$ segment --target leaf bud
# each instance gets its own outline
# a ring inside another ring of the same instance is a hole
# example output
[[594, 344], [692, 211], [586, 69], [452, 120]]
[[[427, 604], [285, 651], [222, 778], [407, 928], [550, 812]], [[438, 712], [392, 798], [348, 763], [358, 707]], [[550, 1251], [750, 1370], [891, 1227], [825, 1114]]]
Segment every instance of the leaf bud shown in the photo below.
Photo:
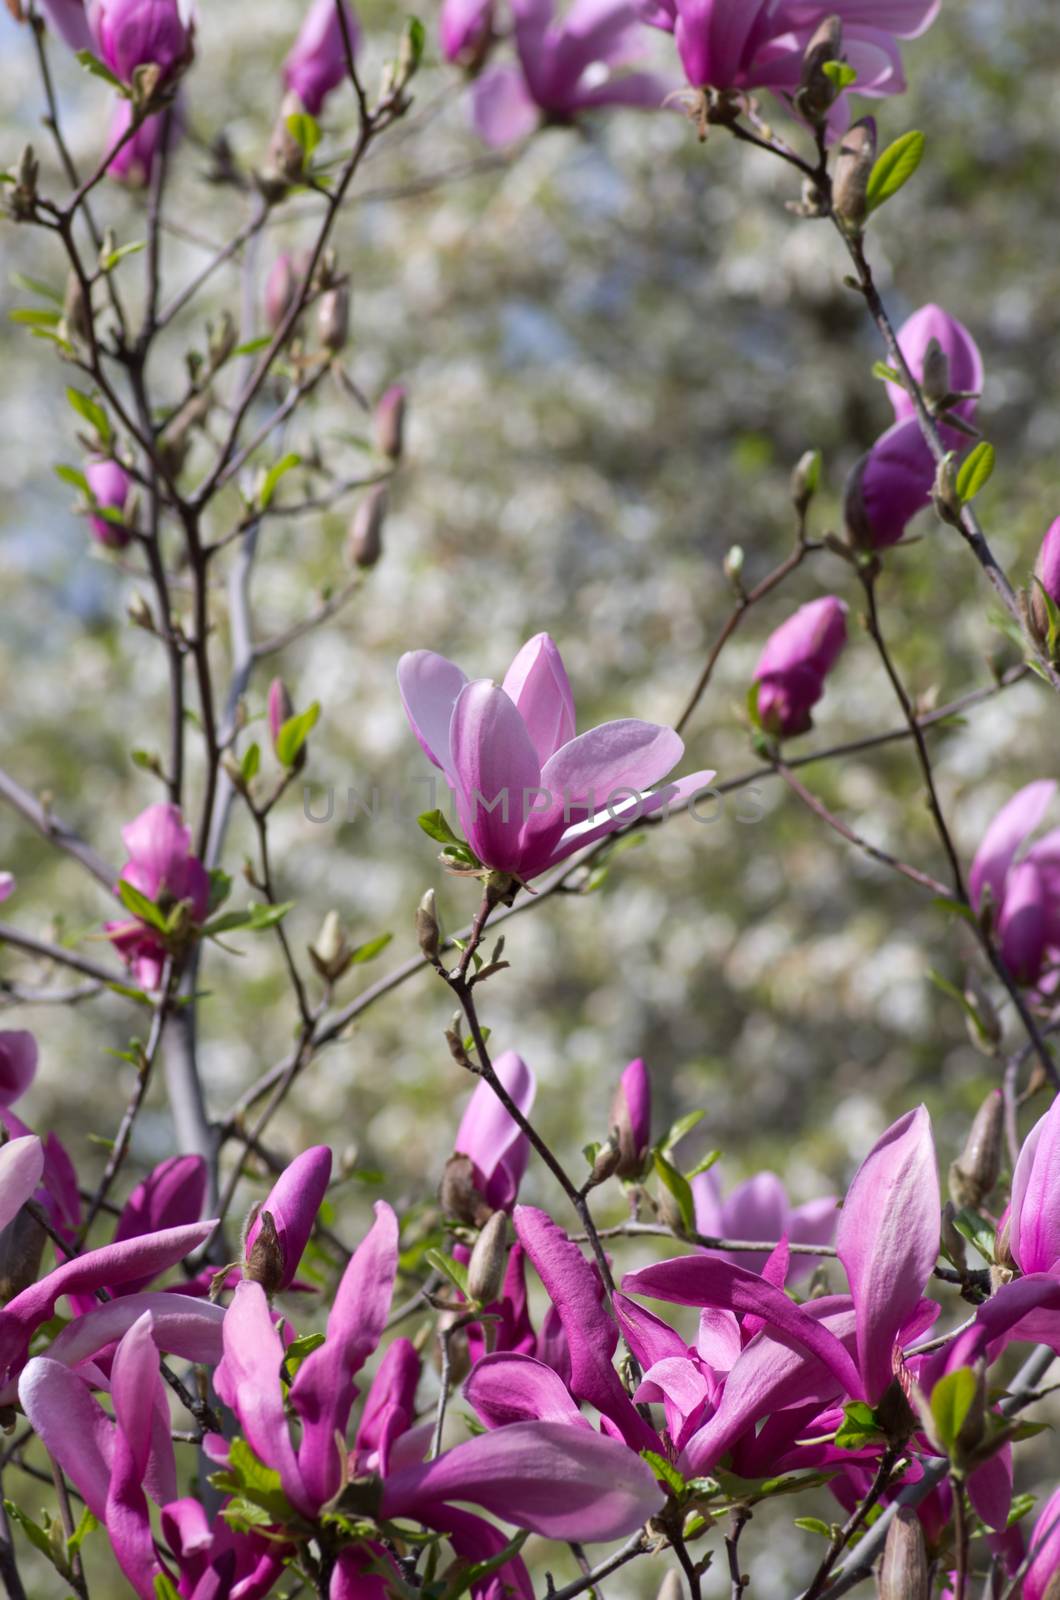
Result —
[[907, 1507], [899, 1507], [888, 1529], [881, 1568], [879, 1592], [880, 1600], [928, 1600], [930, 1592], [927, 1556], [923, 1530], [915, 1511]]
[[968, 1267], [965, 1239], [955, 1226], [956, 1207], [952, 1201], [947, 1201], [941, 1211], [941, 1241], [953, 1263], [960, 1272], [966, 1272]]
[[970, 970], [965, 977], [964, 998], [974, 1015], [969, 1014], [966, 1019], [968, 1035], [972, 1044], [986, 1055], [995, 1056], [1002, 1037], [1002, 1027], [996, 1008], [977, 974]]
[[795, 96], [795, 105], [798, 112], [812, 123], [819, 124], [825, 120], [838, 92], [836, 84], [824, 70], [826, 64], [840, 59], [842, 50], [842, 24], [839, 16], [831, 15], [824, 19], [811, 37], [803, 57], [800, 84]]
[[832, 198], [833, 210], [840, 221], [853, 231], [860, 232], [867, 217], [867, 195], [869, 179], [875, 162], [876, 152], [876, 126], [874, 117], [866, 117], [853, 124], [842, 138], [834, 168]]
[[960, 1157], [951, 1164], [949, 1171], [949, 1192], [957, 1208], [977, 1208], [989, 1195], [997, 1184], [1002, 1163], [1004, 1111], [1002, 1090], [994, 1089], [989, 1093], [976, 1114]]
[[793, 470], [790, 483], [791, 498], [798, 515], [804, 516], [819, 486], [821, 464], [821, 453], [817, 450], [810, 450], [803, 454]]
[[326, 915], [315, 943], [308, 947], [310, 957], [318, 973], [329, 982], [334, 982], [341, 977], [350, 965], [351, 953], [345, 931], [338, 913], [332, 909]]
[[962, 504], [956, 485], [957, 481], [956, 458], [954, 452], [948, 452], [937, 464], [932, 493], [932, 499], [937, 514], [941, 520], [952, 526], [960, 526]]
[[346, 343], [349, 326], [350, 296], [348, 286], [343, 283], [330, 288], [322, 295], [317, 312], [317, 325], [320, 341], [325, 350], [337, 355]]
[[421, 952], [432, 963], [438, 959], [440, 950], [440, 927], [437, 912], [435, 892], [433, 888], [427, 890], [418, 905], [415, 918], [417, 938]]
[[467, 1155], [457, 1153], [450, 1156], [446, 1163], [439, 1189], [439, 1200], [445, 1214], [469, 1226], [482, 1227], [492, 1215], [492, 1209], [475, 1186], [473, 1162]]
[[407, 391], [401, 384], [390, 385], [381, 397], [376, 407], [373, 420], [374, 442], [380, 454], [393, 461], [401, 460], [404, 449], [404, 434], [407, 406]]
[[368, 493], [358, 506], [350, 525], [347, 552], [351, 564], [362, 569], [370, 569], [379, 561], [383, 548], [382, 536], [388, 501], [386, 485], [376, 485]]
[[86, 298], [77, 275], [71, 271], [68, 275], [59, 332], [68, 342], [86, 344], [90, 343], [92, 314], [90, 298]]
[[304, 150], [292, 133], [288, 124], [290, 118], [302, 114], [302, 104], [297, 94], [291, 92], [284, 96], [269, 142], [262, 177], [262, 185], [267, 198], [278, 200], [289, 185], [299, 182], [303, 174], [305, 162]]
[[[278, 1292], [284, 1281], [285, 1273], [285, 1256], [272, 1215], [268, 1210], [260, 1211], [260, 1228], [243, 1266], [243, 1275], [246, 1280], [260, 1284], [269, 1298]], [[248, 1230], [254, 1219], [253, 1211], [248, 1219]]]
[[680, 1574], [672, 1567], [665, 1575], [658, 1589], [656, 1600], [683, 1600], [684, 1592]]
[[46, 1234], [40, 1223], [24, 1205], [0, 1232], [0, 1305], [5, 1304], [37, 1280]]
[[495, 1211], [482, 1229], [472, 1250], [468, 1268], [468, 1297], [480, 1305], [487, 1305], [499, 1298], [503, 1284], [508, 1256], [508, 1219], [504, 1211]]

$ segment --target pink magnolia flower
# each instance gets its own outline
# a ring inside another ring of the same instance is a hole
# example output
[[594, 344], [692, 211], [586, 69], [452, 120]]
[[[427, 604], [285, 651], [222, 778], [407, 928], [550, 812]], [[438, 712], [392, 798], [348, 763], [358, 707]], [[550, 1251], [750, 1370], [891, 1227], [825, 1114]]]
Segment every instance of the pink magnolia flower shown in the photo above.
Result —
[[1049, 1110], [1035, 1125], [1023, 1143], [1013, 1176], [1009, 1218], [1011, 1254], [1022, 1272], [1060, 1275], [1060, 1100], [1054, 1100]]
[[[901, 385], [886, 384], [896, 420], [857, 465], [847, 489], [847, 520], [858, 541], [875, 549], [888, 548], [902, 539], [910, 519], [929, 504], [936, 471], [935, 461], [917, 423], [913, 399]], [[984, 376], [980, 352], [967, 328], [933, 303], [915, 312], [898, 331], [898, 343], [913, 375], [931, 398], [941, 399], [943, 394], [931, 395], [932, 385], [941, 384], [942, 391], [966, 395], [949, 409], [971, 423]], [[940, 430], [946, 448], [961, 452], [969, 442], [967, 435], [943, 424]]]
[[[43, 1141], [44, 1162], [40, 1185], [34, 1197], [45, 1212], [54, 1231], [71, 1244], [76, 1239], [81, 1223], [81, 1204], [77, 1175], [67, 1150], [53, 1131]], [[32, 1131], [9, 1107], [0, 1102], [0, 1122], [11, 1140], [30, 1136]]]
[[[713, 1167], [691, 1179], [697, 1231], [708, 1236], [737, 1240], [777, 1242], [783, 1240], [798, 1244], [830, 1244], [834, 1237], [838, 1214], [835, 1196], [828, 1196], [792, 1208], [781, 1179], [768, 1170], [756, 1174], [723, 1196], [717, 1167]], [[811, 1273], [824, 1258], [798, 1254], [791, 1256], [786, 1281], [795, 1282]], [[766, 1261], [764, 1253], [719, 1252], [724, 1258], [754, 1271], [762, 1271]]]
[[33, 1135], [9, 1139], [0, 1149], [0, 1229], [5, 1228], [17, 1215], [26, 1201], [31, 1198], [39, 1183], [43, 1172], [44, 1154], [40, 1140]]
[[1034, 580], [1030, 589], [1030, 603], [1034, 620], [1043, 639], [1047, 639], [1049, 634], [1049, 621], [1048, 608], [1043, 597], [1042, 590], [1054, 604], [1060, 606], [1060, 516], [1051, 524], [1043, 540], [1034, 570]]
[[23, 1030], [0, 1030], [0, 1105], [9, 1106], [30, 1088], [36, 1074], [38, 1057], [36, 1040], [30, 1032]]
[[1054, 796], [1057, 786], [1053, 780], [1039, 780], [1024, 787], [1003, 807], [989, 827], [975, 855], [969, 877], [969, 890], [974, 907], [981, 910], [985, 893], [989, 890], [1002, 957], [1012, 976], [1021, 984], [1037, 984], [1048, 956], [1060, 950], [1060, 829], [1052, 830], [1032, 845], [1028, 845]]
[[1019, 1591], [1024, 1600], [1049, 1600], [1056, 1590], [1056, 1582], [1060, 1569], [1060, 1489], [1057, 1489], [1041, 1508], [1030, 1539], [1030, 1561]]
[[86, 14], [84, 0], [41, 0], [41, 9], [49, 25], [72, 51], [93, 50], [94, 44]]
[[538, 634], [520, 649], [500, 687], [486, 679], [470, 681], [454, 663], [423, 649], [403, 655], [398, 666], [398, 682], [406, 713], [422, 748], [455, 791], [458, 813], [471, 849], [486, 866], [525, 882], [626, 823], [694, 795], [715, 775], [704, 771], [649, 793], [682, 756], [684, 744], [673, 730], [632, 719], [606, 723], [576, 738], [573, 696], [559, 652], [547, 634]]
[[[207, 915], [210, 887], [208, 873], [191, 850], [191, 832], [184, 824], [179, 808], [168, 804], [151, 805], [121, 832], [130, 859], [121, 871], [121, 878], [154, 903], [167, 909], [186, 901], [193, 922], [202, 923]], [[105, 930], [143, 988], [154, 989], [160, 984], [167, 951], [160, 931], [149, 924], [135, 919], [107, 924]]]
[[443, 0], [439, 22], [439, 34], [443, 53], [450, 62], [461, 65], [473, 66], [479, 62], [491, 36], [495, 9], [495, 0]]
[[[132, 486], [131, 479], [117, 461], [100, 459], [88, 462], [85, 471], [85, 476], [96, 504], [104, 510], [112, 510], [124, 514]], [[121, 522], [114, 522], [94, 512], [88, 516], [93, 535], [99, 543], [111, 548], [123, 548], [129, 543], [132, 531]]]
[[332, 1165], [332, 1151], [326, 1146], [317, 1146], [304, 1151], [285, 1168], [262, 1205], [257, 1210], [244, 1240], [244, 1258], [250, 1264], [266, 1218], [270, 1218], [280, 1260], [267, 1260], [263, 1265], [264, 1276], [258, 1280], [265, 1283], [269, 1293], [279, 1293], [291, 1286], [328, 1187]]
[[[490, 1208], [510, 1210], [516, 1199], [529, 1155], [529, 1143], [487, 1082], [477, 1085], [461, 1121], [454, 1143], [454, 1153], [468, 1156], [472, 1164], [475, 1187]], [[536, 1094], [536, 1081], [531, 1070], [517, 1053], [505, 1050], [494, 1063], [498, 1078], [524, 1115], [529, 1116]]]
[[491, 146], [504, 146], [530, 135], [541, 122], [568, 123], [582, 113], [607, 104], [658, 109], [666, 97], [668, 85], [651, 73], [625, 70], [643, 54], [638, 15], [632, 0], [574, 0], [561, 19], [554, 15], [554, 0], [511, 0], [518, 65], [493, 67], [476, 79], [472, 89], [472, 113], [476, 131]]
[[139, 66], [156, 65], [164, 78], [186, 65], [192, 53], [193, 25], [181, 0], [88, 0], [87, 17], [96, 53], [114, 75], [127, 84]]
[[846, 644], [846, 604], [832, 595], [803, 605], [769, 637], [755, 670], [754, 681], [759, 684], [757, 708], [762, 727], [780, 739], [807, 732], [812, 726], [812, 708], [823, 695], [825, 679]]
[[[158, 113], [147, 118], [117, 152], [107, 166], [108, 176], [133, 188], [144, 188], [149, 184], [162, 144], [162, 136], [166, 129], [165, 114]], [[130, 100], [122, 98], [116, 101], [107, 137], [107, 149], [113, 148], [129, 127], [132, 109]], [[182, 130], [182, 121], [175, 108], [170, 114], [167, 142], [170, 151], [177, 143]]]
[[[314, 116], [319, 114], [329, 93], [346, 78], [348, 67], [344, 37], [336, 0], [313, 0], [295, 42], [284, 63], [283, 76], [286, 89], [297, 94], [308, 112]], [[342, 1], [351, 46], [355, 53], [359, 42], [359, 26], [355, 15], [346, 0]]]
[[[687, 80], [692, 87], [731, 90], [768, 89], [781, 96], [791, 96], [799, 86], [804, 54], [816, 27], [829, 15], [837, 15], [843, 24], [843, 56], [858, 72], [856, 92], [875, 97], [901, 92], [906, 88], [897, 39], [914, 37], [927, 29], [937, 13], [940, 0], [897, 0], [883, 4], [861, 0], [838, 0], [830, 5], [807, 0], [645, 0], [645, 21], [673, 32]], [[835, 132], [846, 123], [845, 109], [831, 119]]]

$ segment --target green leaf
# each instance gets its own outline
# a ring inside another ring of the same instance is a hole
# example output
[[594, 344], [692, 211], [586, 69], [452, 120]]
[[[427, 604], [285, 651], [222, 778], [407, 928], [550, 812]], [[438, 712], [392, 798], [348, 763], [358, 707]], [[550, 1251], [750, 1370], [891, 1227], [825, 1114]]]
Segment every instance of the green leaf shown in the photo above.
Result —
[[306, 112], [298, 112], [286, 118], [287, 129], [301, 150], [307, 162], [320, 143], [322, 135], [320, 127], [316, 119]]
[[901, 375], [896, 369], [881, 360], [876, 360], [873, 365], [872, 370], [873, 376], [883, 381], [895, 383], [903, 386]]
[[1050, 657], [1055, 657], [1057, 653], [1057, 644], [1060, 639], [1060, 609], [1039, 578], [1034, 574], [1033, 581], [1037, 587], [1046, 611], [1048, 622], [1047, 647]]
[[288, 719], [282, 724], [275, 741], [275, 752], [282, 765], [288, 769], [293, 766], [309, 734], [318, 721], [320, 714], [320, 702], [313, 702], [306, 710]]
[[127, 99], [127, 89], [125, 84], [97, 57], [89, 49], [83, 49], [75, 52], [77, 61], [89, 72], [93, 75], [101, 78], [120, 91]]
[[264, 931], [277, 925], [294, 907], [294, 901], [274, 904], [254, 904], [243, 910], [233, 910], [210, 920], [202, 929], [203, 937], [216, 937], [222, 933], [240, 929], [252, 932]]
[[993, 474], [996, 457], [994, 447], [984, 440], [974, 447], [962, 463], [957, 473], [956, 484], [956, 491], [962, 503], [970, 502], [981, 492]]
[[641, 1449], [640, 1454], [658, 1478], [665, 1483], [675, 1496], [682, 1497], [687, 1493], [687, 1484], [681, 1473], [662, 1455], [649, 1449]]
[[16, 287], [47, 300], [60, 307], [63, 305], [63, 297], [61, 293], [45, 282], [20, 272], [13, 272], [10, 276], [11, 283]]
[[255, 741], [245, 751], [242, 759], [240, 771], [244, 783], [249, 783], [256, 775], [260, 767], [260, 745]]
[[958, 916], [974, 925], [978, 922], [976, 915], [970, 906], [963, 902], [948, 897], [938, 896], [933, 899], [932, 903], [935, 907], [953, 915]]
[[17, 308], [9, 312], [9, 320], [15, 324], [37, 328], [56, 328], [61, 320], [61, 314], [57, 311], [40, 308]]
[[167, 916], [157, 904], [144, 895], [126, 880], [120, 879], [117, 885], [118, 895], [126, 909], [136, 918], [163, 933], [167, 931]]
[[952, 999], [961, 1007], [980, 1035], [985, 1036], [980, 1016], [976, 1008], [958, 987], [934, 969], [929, 969], [927, 974], [930, 982], [938, 989]]
[[671, 1126], [660, 1146], [662, 1153], [668, 1157], [676, 1146], [702, 1119], [706, 1115], [705, 1110], [699, 1109], [690, 1112], [677, 1119]]
[[237, 346], [232, 352], [233, 357], [245, 356], [256, 353], [272, 343], [272, 334], [264, 334]]
[[466, 1298], [468, 1294], [467, 1271], [465, 1267], [440, 1250], [431, 1248], [425, 1252], [425, 1258], [432, 1267], [443, 1274]]
[[453, 1575], [446, 1584], [442, 1600], [457, 1600], [498, 1570], [519, 1553], [529, 1536], [528, 1530], [522, 1530], [502, 1549], [490, 1558], [465, 1565], [459, 1562], [453, 1570]]
[[232, 888], [232, 877], [221, 869], [217, 868], [212, 870], [209, 875], [209, 885], [208, 912], [213, 912], [228, 898]]
[[411, 70], [415, 71], [421, 63], [426, 43], [426, 31], [424, 25], [418, 17], [409, 17], [405, 23], [404, 34], [405, 47]]
[[60, 480], [79, 490], [91, 499], [91, 491], [84, 473], [77, 468], [64, 464], [58, 464], [53, 467], [53, 471]]
[[684, 1176], [690, 1180], [704, 1173], [712, 1168], [720, 1158], [721, 1152], [718, 1148], [706, 1153]]
[[953, 1224], [961, 1236], [968, 1240], [988, 1264], [993, 1261], [996, 1241], [996, 1230], [994, 1225], [970, 1208], [964, 1208], [953, 1216]]
[[289, 1380], [293, 1378], [302, 1362], [315, 1350], [325, 1342], [326, 1334], [319, 1332], [313, 1332], [295, 1339], [285, 1350], [284, 1363]]
[[690, 1233], [695, 1232], [695, 1212], [693, 1195], [688, 1181], [666, 1158], [661, 1151], [655, 1150], [652, 1155], [655, 1169], [661, 1181], [677, 1203], [684, 1229]]
[[979, 1387], [977, 1376], [971, 1368], [964, 1367], [945, 1375], [935, 1385], [930, 1396], [930, 1407], [937, 1441], [951, 1457], [956, 1447], [958, 1437], [972, 1407], [975, 1403]]
[[889, 145], [876, 160], [869, 178], [866, 197], [867, 209], [872, 212], [897, 193], [914, 174], [921, 163], [926, 143], [924, 133], [912, 129]]
[[146, 248], [146, 241], [134, 241], [118, 247], [106, 255], [101, 261], [101, 268], [104, 273], [108, 273], [128, 257], [137, 254]]
[[286, 473], [300, 464], [301, 458], [297, 453], [288, 453], [271, 467], [264, 478], [258, 498], [260, 509], [265, 510], [271, 502], [277, 486]]
[[453, 831], [440, 809], [420, 814], [417, 820], [420, 828], [430, 837], [440, 843], [461, 846], [465, 843]]
[[836, 1446], [842, 1449], [859, 1450], [878, 1441], [883, 1436], [873, 1408], [864, 1402], [849, 1403], [844, 1409], [844, 1421], [836, 1433], [835, 1440]]
[[230, 1442], [228, 1468], [224, 1471], [211, 1475], [210, 1482], [216, 1486], [238, 1495], [265, 1511], [272, 1522], [282, 1525], [294, 1520], [295, 1514], [283, 1491], [279, 1473], [260, 1461], [245, 1440], [237, 1438]]
[[760, 686], [759, 680], [755, 680], [750, 685], [747, 696], [747, 710], [753, 728], [759, 731], [763, 731], [758, 705]]
[[835, 60], [823, 62], [822, 70], [836, 88], [837, 92], [841, 92], [857, 81], [857, 71], [846, 62]]
[[89, 425], [105, 445], [109, 441], [111, 434], [110, 422], [106, 412], [101, 404], [94, 398], [73, 387], [67, 387], [66, 392], [68, 401], [72, 407]]
[[391, 932], [386, 932], [358, 946], [352, 951], [350, 959], [352, 964], [362, 964], [372, 960], [386, 948], [392, 940], [393, 936]]
[[815, 1517], [799, 1517], [794, 1520], [794, 1526], [806, 1531], [817, 1533], [825, 1537], [831, 1538], [832, 1531], [828, 1524]]
[[69, 1569], [64, 1569], [57, 1559], [57, 1551], [47, 1531], [36, 1523], [18, 1506], [5, 1498], [4, 1505], [9, 1516], [17, 1522], [32, 1545], [41, 1553], [65, 1576], [69, 1577]]

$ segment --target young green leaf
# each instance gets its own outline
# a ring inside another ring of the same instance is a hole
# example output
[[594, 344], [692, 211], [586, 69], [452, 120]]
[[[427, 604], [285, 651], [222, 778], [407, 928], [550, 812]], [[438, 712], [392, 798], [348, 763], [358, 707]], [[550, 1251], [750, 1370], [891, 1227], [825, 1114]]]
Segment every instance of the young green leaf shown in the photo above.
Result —
[[978, 1377], [971, 1368], [963, 1367], [945, 1375], [937, 1381], [931, 1393], [930, 1406], [937, 1443], [951, 1455], [955, 1451], [960, 1432], [976, 1400], [978, 1389]]
[[164, 933], [167, 929], [167, 915], [156, 903], [144, 895], [126, 880], [120, 879], [117, 885], [118, 895], [126, 909], [138, 920]]
[[301, 458], [297, 453], [288, 453], [271, 467], [264, 478], [258, 498], [260, 509], [265, 511], [271, 502], [277, 486], [286, 473], [300, 464]]
[[857, 81], [857, 70], [844, 61], [833, 60], [823, 63], [822, 69], [825, 75], [833, 84], [838, 92], [842, 92]]
[[288, 719], [282, 724], [275, 742], [275, 753], [281, 764], [288, 769], [293, 766], [309, 734], [318, 721], [321, 709], [319, 702], [313, 702], [306, 710]]
[[889, 145], [876, 160], [869, 178], [866, 196], [867, 209], [871, 213], [898, 192], [915, 173], [923, 157], [926, 141], [922, 131], [911, 130]]
[[978, 495], [992, 476], [996, 457], [994, 447], [984, 440], [972, 449], [959, 468], [956, 481], [956, 491], [962, 503], [970, 502]]
[[391, 932], [386, 932], [355, 947], [351, 954], [350, 959], [352, 964], [362, 964], [373, 959], [385, 949], [392, 940], [393, 936]]
[[111, 434], [109, 419], [102, 405], [94, 398], [71, 386], [67, 388], [66, 393], [69, 404], [91, 427], [104, 445], [109, 441]]
[[105, 64], [88, 49], [76, 50], [76, 58], [83, 68], [95, 76], [99, 77], [118, 90], [124, 97], [128, 97], [127, 87]]
[[659, 1150], [653, 1152], [654, 1166], [660, 1180], [676, 1202], [680, 1213], [682, 1225], [687, 1233], [695, 1232], [695, 1213], [694, 1200], [690, 1186], [686, 1179], [666, 1158]]
[[307, 163], [318, 146], [322, 136], [320, 127], [316, 119], [306, 112], [299, 112], [286, 118], [286, 126], [292, 137], [302, 151]]

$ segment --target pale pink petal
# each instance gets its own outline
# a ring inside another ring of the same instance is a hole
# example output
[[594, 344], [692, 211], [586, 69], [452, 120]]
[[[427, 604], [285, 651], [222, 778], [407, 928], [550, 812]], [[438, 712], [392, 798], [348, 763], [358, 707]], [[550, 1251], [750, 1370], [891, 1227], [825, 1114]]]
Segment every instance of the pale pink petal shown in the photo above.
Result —
[[989, 885], [994, 899], [995, 908], [999, 908], [1004, 896], [1006, 875], [1019, 850], [1041, 822], [1057, 788], [1054, 780], [1038, 780], [1019, 790], [997, 814], [983, 838], [975, 855], [969, 876], [969, 889], [974, 906], [979, 906], [984, 887]]
[[542, 766], [564, 745], [574, 738], [576, 729], [574, 701], [567, 674], [557, 647], [548, 634], [542, 632], [529, 640], [516, 655], [502, 683], [502, 688], [510, 697], [523, 719]]
[[404, 654], [399, 661], [397, 671], [399, 690], [407, 717], [417, 739], [430, 760], [447, 775], [451, 777], [450, 744], [450, 725], [457, 698], [468, 681], [465, 674], [454, 663], [431, 651], [421, 650]]
[[41, 1180], [44, 1164], [44, 1152], [40, 1139], [32, 1135], [10, 1140], [0, 1148], [0, 1228], [6, 1227], [14, 1218], [27, 1200], [31, 1198]]
[[524, 820], [524, 796], [532, 794], [540, 785], [541, 769], [524, 722], [509, 696], [489, 680], [476, 680], [461, 691], [452, 717], [451, 750], [458, 795], [458, 809], [468, 842], [483, 863], [499, 871], [521, 874], [520, 841]]

